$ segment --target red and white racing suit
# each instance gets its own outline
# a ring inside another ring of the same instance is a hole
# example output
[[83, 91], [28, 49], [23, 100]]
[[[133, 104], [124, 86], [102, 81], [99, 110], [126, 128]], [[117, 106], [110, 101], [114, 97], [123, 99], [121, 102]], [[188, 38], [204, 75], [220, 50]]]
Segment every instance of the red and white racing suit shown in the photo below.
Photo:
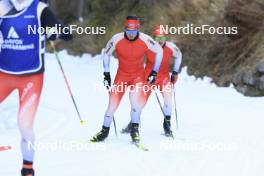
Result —
[[144, 57], [148, 51], [152, 52], [154, 56], [153, 70], [158, 72], [162, 58], [163, 52], [161, 46], [150, 37], [143, 33], [139, 33], [138, 38], [133, 41], [128, 41], [123, 32], [115, 35], [111, 39], [104, 50], [103, 56], [104, 64], [104, 71], [109, 73], [110, 57], [115, 50], [119, 64], [117, 74], [113, 85], [110, 92], [109, 100], [109, 104], [105, 114], [104, 126], [109, 127], [112, 121], [113, 116], [119, 105], [123, 95], [130, 88], [129, 95], [131, 107], [131, 121], [134, 123], [139, 123], [140, 119], [140, 115], [143, 107], [144, 101], [144, 97], [142, 97], [142, 88], [146, 83], [145, 71], [144, 64]]
[[[171, 116], [172, 106], [172, 92], [173, 86], [170, 80], [170, 66], [171, 60], [173, 57], [174, 61], [173, 71], [179, 72], [180, 67], [182, 60], [182, 55], [179, 49], [176, 45], [171, 42], [167, 41], [163, 47], [163, 57], [158, 74], [157, 73], [157, 78], [153, 86], [152, 87], [154, 86], [161, 91], [162, 94], [164, 99], [164, 103], [163, 110], [166, 116]], [[147, 54], [146, 75], [147, 75], [151, 72], [155, 62], [155, 55], [153, 52], [149, 51]], [[148, 87], [144, 92], [143, 97], [145, 97], [145, 102], [143, 103], [147, 103], [147, 101], [151, 93], [152, 88], [148, 84], [149, 88]]]

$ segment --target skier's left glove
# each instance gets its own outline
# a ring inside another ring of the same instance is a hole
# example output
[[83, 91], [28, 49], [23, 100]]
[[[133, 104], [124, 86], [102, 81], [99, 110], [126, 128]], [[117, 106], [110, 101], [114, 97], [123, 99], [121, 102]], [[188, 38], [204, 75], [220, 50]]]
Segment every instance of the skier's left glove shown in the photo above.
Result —
[[110, 89], [111, 85], [111, 79], [110, 72], [104, 72], [104, 86], [108, 89]]
[[52, 30], [54, 28], [50, 29], [48, 32], [47, 30], [47, 34], [46, 37], [47, 35], [47, 40], [50, 41], [55, 41], [58, 37], [59, 35], [55, 33], [56, 32]]
[[47, 39], [50, 41], [54, 41], [58, 39], [64, 40], [65, 41], [69, 41], [73, 39], [73, 35], [69, 33], [71, 32], [70, 31], [69, 29], [65, 27], [64, 29], [63, 27], [63, 31], [65, 31], [61, 34], [57, 34], [56, 30], [55, 28], [51, 28], [48, 32], [47, 30]]
[[154, 84], [156, 80], [157, 76], [157, 72], [153, 70], [152, 71], [149, 75], [147, 81], [149, 84]]
[[171, 83], [174, 84], [177, 82], [178, 78], [178, 72], [174, 71], [173, 71], [171, 75]]
[[58, 38], [65, 41], [71, 41], [73, 39], [73, 35], [71, 34], [69, 29], [65, 27], [65, 28], [62, 29], [65, 31], [65, 32], [61, 34], [60, 34]]

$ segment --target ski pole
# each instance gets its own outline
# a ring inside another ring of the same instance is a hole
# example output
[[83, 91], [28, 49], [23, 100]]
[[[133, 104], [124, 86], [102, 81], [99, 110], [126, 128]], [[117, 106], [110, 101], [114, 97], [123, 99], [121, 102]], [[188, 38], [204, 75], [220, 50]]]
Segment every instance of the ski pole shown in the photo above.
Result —
[[[118, 136], [117, 131], [116, 123], [115, 118], [113, 115], [113, 120], [115, 132], [116, 136]], [[109, 95], [110, 97], [110, 93], [109, 86], [107, 86], [107, 90], [109, 91]]]
[[175, 110], [176, 124], [176, 129], [178, 129], [178, 117], [177, 112], [176, 99], [175, 86], [173, 85], [174, 101], [174, 104], [175, 108], [174, 106]]
[[[163, 114], [164, 118], [166, 118], [166, 116], [161, 104], [161, 102], [159, 98], [157, 93], [157, 89], [155, 87], [155, 92], [154, 90], [156, 98], [159, 104], [161, 110]], [[173, 133], [171, 137], [174, 139]], [[168, 126], [168, 123], [165, 119], [165, 121], [167, 124]]]
[[113, 115], [113, 119], [115, 131], [116, 136], [119, 136], [117, 135], [117, 131], [116, 122], [114, 116]]
[[80, 123], [82, 126], [86, 124], [87, 123], [83, 120], [79, 111], [75, 100], [70, 86], [67, 78], [63, 68], [62, 64], [58, 55], [58, 53], [55, 46], [54, 42], [51, 41], [50, 43], [52, 48], [53, 48], [55, 56], [56, 56], [56, 59], [59, 65], [61, 71], [63, 75], [65, 83], [66, 83], [67, 88], [70, 95], [76, 111], [79, 119], [80, 121]]
[[162, 107], [161, 102], [159, 98], [157, 93], [157, 89], [155, 87], [155, 92], [154, 90], [156, 98], [159, 104], [161, 110], [164, 117], [165, 119], [166, 117], [166, 116]]

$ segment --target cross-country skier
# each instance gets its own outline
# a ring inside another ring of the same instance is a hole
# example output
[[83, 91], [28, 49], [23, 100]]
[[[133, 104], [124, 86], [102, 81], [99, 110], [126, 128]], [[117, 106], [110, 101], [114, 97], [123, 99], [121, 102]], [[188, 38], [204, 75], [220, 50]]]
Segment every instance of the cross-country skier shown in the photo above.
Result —
[[[2, 41], [0, 44], [0, 103], [2, 103], [9, 94], [16, 89], [19, 91], [19, 108], [17, 120], [18, 120], [18, 125], [21, 135], [21, 148], [23, 160], [23, 164], [21, 172], [22, 176], [34, 176], [33, 162], [34, 156], [34, 148], [29, 146], [34, 145], [35, 137], [34, 139], [33, 125], [40, 99], [43, 83], [44, 63], [45, 41], [45, 35], [40, 33], [28, 32], [28, 26], [35, 27], [37, 29], [49, 27], [61, 24], [56, 18], [46, 4], [37, 0], [0, 0], [0, 41]], [[72, 35], [68, 33], [67, 28], [65, 28], [65, 34], [51, 33], [47, 36], [51, 41], [59, 38], [66, 41], [72, 39]]]
[[[129, 95], [131, 107], [131, 132], [130, 134], [133, 142], [138, 143], [140, 142], [139, 130], [138, 129], [139, 127], [140, 117], [142, 109], [142, 105], [144, 101], [141, 96], [143, 84], [145, 84], [144, 56], [146, 55], [148, 51], [153, 51], [153, 66], [148, 74], [147, 79], [150, 84], [154, 83], [161, 63], [163, 54], [162, 49], [158, 43], [154, 41], [151, 37], [143, 33], [139, 32], [140, 23], [138, 17], [134, 16], [127, 16], [125, 24], [125, 31], [114, 35], [107, 45], [103, 52], [104, 78], [105, 86], [109, 87], [111, 84], [110, 67], [109, 69], [111, 55], [115, 50], [119, 63], [119, 65], [116, 77], [113, 85], [110, 91], [109, 105], [105, 113], [103, 126], [101, 131], [94, 136], [91, 141], [95, 142], [102, 141], [106, 139], [109, 133], [110, 126], [115, 112], [118, 107], [122, 97], [126, 91], [125, 85], [130, 86], [131, 90], [130, 89]], [[123, 89], [119, 90], [121, 86]]]
[[[163, 122], [163, 126], [164, 130], [166, 136], [172, 136], [171, 125], [172, 100], [173, 83], [174, 84], [176, 83], [178, 79], [178, 75], [180, 67], [182, 60], [182, 55], [179, 49], [176, 45], [171, 42], [167, 41], [166, 34], [166, 32], [160, 27], [162, 26], [159, 26], [154, 29], [153, 34], [154, 39], [162, 46], [163, 50], [163, 57], [162, 61], [155, 84], [156, 88], [160, 90], [162, 94], [164, 99], [164, 103], [163, 110], [165, 117]], [[147, 56], [146, 73], [146, 74], [150, 73], [154, 63], [154, 55], [152, 52], [148, 52]], [[145, 102], [146, 104], [148, 99], [151, 94], [151, 88], [149, 88], [148, 91], [143, 94], [143, 96], [145, 96]], [[121, 131], [124, 133], [129, 133], [131, 129], [131, 123], [129, 123], [126, 128], [125, 128]], [[170, 77], [170, 63], [172, 57], [174, 60], [173, 70]]]

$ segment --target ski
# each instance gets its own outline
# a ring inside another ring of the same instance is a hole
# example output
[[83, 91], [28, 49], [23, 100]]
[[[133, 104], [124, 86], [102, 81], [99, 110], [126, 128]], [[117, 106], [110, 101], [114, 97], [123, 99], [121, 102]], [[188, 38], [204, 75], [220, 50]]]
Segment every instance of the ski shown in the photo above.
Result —
[[134, 145], [139, 149], [143, 151], [149, 151], [149, 149], [145, 147], [144, 146], [144, 145], [138, 142], [132, 142], [133, 146]]
[[120, 133], [123, 134], [129, 134], [131, 130], [131, 123], [129, 123], [126, 127], [122, 129]]
[[127, 129], [123, 129], [119, 132], [122, 134], [129, 134], [131, 132], [127, 131]]
[[13, 148], [10, 146], [0, 146], [0, 152], [3, 151], [11, 150]]
[[167, 137], [171, 137], [169, 138], [175, 139], [173, 132], [167, 134], [165, 133], [164, 135]]
[[97, 143], [99, 143], [91, 140], [85, 140], [87, 141], [83, 141], [83, 143], [88, 144]]
[[173, 133], [167, 134], [163, 133], [160, 135], [166, 136], [164, 137], [170, 138], [174, 140], [175, 139], [175, 135]]
[[97, 143], [90, 140], [81, 140], [79, 141], [74, 141], [72, 142], [77, 143], [88, 144]]

